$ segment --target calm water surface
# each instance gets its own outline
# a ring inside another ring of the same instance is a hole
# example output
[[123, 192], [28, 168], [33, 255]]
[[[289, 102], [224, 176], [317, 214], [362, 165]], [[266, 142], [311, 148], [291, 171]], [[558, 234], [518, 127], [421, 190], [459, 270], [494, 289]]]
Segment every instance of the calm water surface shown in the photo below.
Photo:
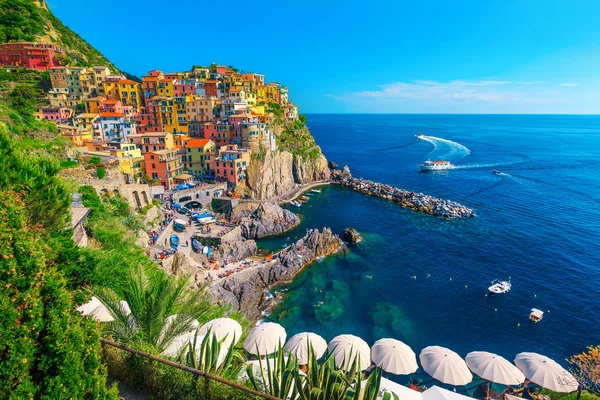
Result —
[[[427, 345], [447, 346], [464, 356], [470, 351], [483, 350], [497, 353], [512, 360], [519, 351], [544, 353], [560, 362], [591, 344], [600, 344], [600, 117], [578, 116], [352, 115], [310, 115], [307, 123], [328, 159], [351, 168], [353, 175], [461, 202], [475, 209], [478, 217], [463, 221], [443, 221], [406, 210], [394, 204], [337, 187], [327, 187], [302, 208], [302, 225], [284, 236], [262, 240], [261, 246], [274, 249], [303, 235], [307, 228], [331, 227], [337, 233], [352, 225], [365, 235], [365, 242], [345, 253], [308, 267], [287, 289], [281, 303], [268, 318], [284, 325], [289, 335], [303, 331], [313, 331], [329, 339], [344, 332], [357, 335], [371, 343], [382, 337], [393, 337], [408, 343], [417, 353]], [[417, 164], [429, 158], [450, 160], [458, 166], [455, 170], [437, 173], [420, 173]], [[491, 279], [512, 279], [513, 287], [509, 294], [491, 297], [485, 295]], [[540, 324], [528, 324], [529, 310], [534, 307], [547, 312]], [[414, 135], [421, 130], [428, 138], [418, 141]], [[492, 169], [500, 169], [501, 175], [492, 174]]]

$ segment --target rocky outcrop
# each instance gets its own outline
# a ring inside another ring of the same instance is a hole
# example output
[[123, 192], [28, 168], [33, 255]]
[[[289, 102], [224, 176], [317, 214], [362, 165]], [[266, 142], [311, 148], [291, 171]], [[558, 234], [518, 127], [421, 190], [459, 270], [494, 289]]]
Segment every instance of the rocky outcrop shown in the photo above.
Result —
[[268, 150], [264, 153], [264, 157], [252, 160], [248, 169], [248, 174], [247, 185], [253, 199], [260, 200], [266, 200], [285, 195], [290, 193], [297, 189], [298, 185], [321, 181], [329, 180], [330, 176], [330, 172], [326, 158], [321, 152], [317, 158], [303, 157], [284, 151], [272, 151]]
[[363, 238], [361, 234], [354, 228], [346, 228], [344, 231], [343, 236], [346, 241], [351, 244], [357, 244], [361, 242]]
[[294, 213], [288, 210], [280, 208], [279, 204], [263, 202], [253, 211], [249, 213], [248, 206], [243, 206], [244, 211], [240, 212], [232, 212], [239, 221], [243, 238], [248, 239], [256, 239], [267, 236], [280, 234], [299, 225], [300, 221], [299, 217]]
[[220, 262], [231, 263], [244, 259], [255, 254], [257, 250], [257, 243], [253, 240], [248, 240], [243, 237], [241, 227], [237, 227], [221, 238], [221, 243], [215, 250], [211, 256]]
[[318, 257], [328, 256], [344, 247], [340, 237], [332, 233], [330, 229], [326, 228], [321, 232], [312, 229], [301, 239], [284, 251], [280, 252], [272, 261], [257, 267], [239, 272], [226, 279], [213, 282], [207, 287], [207, 292], [216, 303], [223, 304], [230, 304], [233, 310], [239, 311], [246, 315], [250, 320], [256, 320], [260, 318], [261, 312], [269, 307], [271, 299], [265, 296], [265, 290], [276, 284], [288, 283], [307, 265], [311, 263]]
[[[332, 181], [337, 182], [343, 182], [348, 180], [352, 178], [352, 176], [350, 170], [348, 166], [344, 166], [342, 170], [332, 168], [331, 173], [331, 177]], [[333, 163], [335, 164], [337, 168], [337, 164]]]

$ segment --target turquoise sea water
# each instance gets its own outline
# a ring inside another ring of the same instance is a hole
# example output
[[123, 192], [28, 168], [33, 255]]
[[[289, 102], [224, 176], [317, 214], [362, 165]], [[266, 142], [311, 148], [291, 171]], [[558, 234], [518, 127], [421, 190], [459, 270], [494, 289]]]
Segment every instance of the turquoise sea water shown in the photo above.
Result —
[[[512, 360], [518, 352], [531, 351], [547, 355], [564, 364], [565, 358], [600, 340], [600, 117], [581, 116], [367, 115], [308, 115], [308, 126], [329, 159], [351, 168], [353, 175], [461, 202], [477, 211], [477, 218], [461, 221], [443, 221], [338, 187], [326, 187], [302, 208], [302, 225], [284, 236], [262, 240], [263, 247], [276, 248], [304, 235], [306, 229], [328, 226], [340, 234], [345, 227], [354, 227], [365, 235], [365, 243], [307, 268], [286, 290], [282, 301], [268, 318], [282, 324], [290, 335], [303, 331], [317, 332], [328, 340], [341, 333], [357, 334], [371, 344], [377, 339], [390, 336], [406, 342], [418, 353], [425, 345], [447, 346], [462, 355], [475, 350], [491, 351]], [[458, 166], [455, 170], [437, 173], [420, 173], [417, 164], [429, 158], [450, 160]], [[514, 288], [506, 295], [485, 297], [490, 280], [511, 278]], [[529, 324], [528, 315], [533, 306], [547, 312], [541, 324]], [[417, 140], [414, 135], [421, 130], [428, 140]], [[502, 170], [501, 176], [492, 174], [492, 169]]]

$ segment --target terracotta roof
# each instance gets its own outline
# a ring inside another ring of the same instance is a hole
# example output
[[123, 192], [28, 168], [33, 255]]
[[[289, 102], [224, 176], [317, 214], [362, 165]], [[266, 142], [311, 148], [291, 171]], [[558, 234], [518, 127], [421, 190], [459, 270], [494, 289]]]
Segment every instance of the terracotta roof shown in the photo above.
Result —
[[101, 103], [104, 104], [115, 104], [120, 101], [118, 100], [102, 100]]
[[162, 78], [158, 76], [145, 76], [141, 79], [144, 81], [157, 81]]
[[186, 144], [186, 147], [205, 147], [210, 141], [210, 139], [190, 139], [192, 140], [188, 140]]
[[104, 112], [106, 113], [100, 113], [100, 117], [124, 117], [124, 114], [122, 113]]
[[126, 79], [122, 79], [117, 83], [122, 84], [140, 84], [137, 82], [132, 80]]

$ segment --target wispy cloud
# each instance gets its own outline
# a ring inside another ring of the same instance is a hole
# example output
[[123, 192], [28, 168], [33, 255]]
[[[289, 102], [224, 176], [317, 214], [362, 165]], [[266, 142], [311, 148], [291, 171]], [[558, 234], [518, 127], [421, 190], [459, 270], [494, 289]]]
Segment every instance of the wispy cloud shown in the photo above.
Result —
[[578, 83], [562, 83], [537, 80], [526, 81], [487, 78], [476, 80], [455, 80], [444, 82], [433, 80], [416, 80], [383, 84], [369, 90], [354, 91], [328, 94], [330, 98], [343, 102], [349, 110], [373, 112], [451, 112], [455, 111], [470, 112], [549, 112], [546, 110], [566, 110], [566, 107], [578, 103], [581, 96], [573, 97], [575, 92], [560, 87], [578, 86]]

